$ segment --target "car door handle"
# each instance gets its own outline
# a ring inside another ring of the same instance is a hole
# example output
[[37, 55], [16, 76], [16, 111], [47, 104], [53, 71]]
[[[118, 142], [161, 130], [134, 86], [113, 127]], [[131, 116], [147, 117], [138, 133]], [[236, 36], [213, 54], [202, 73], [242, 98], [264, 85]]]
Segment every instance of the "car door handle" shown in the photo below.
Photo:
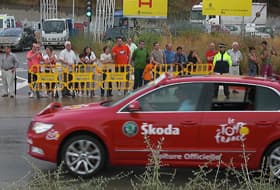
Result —
[[257, 125], [266, 126], [274, 124], [272, 123], [274, 122], [264, 121], [260, 121], [256, 122]]
[[191, 121], [184, 121], [179, 124], [184, 125], [193, 125], [197, 124], [197, 122]]

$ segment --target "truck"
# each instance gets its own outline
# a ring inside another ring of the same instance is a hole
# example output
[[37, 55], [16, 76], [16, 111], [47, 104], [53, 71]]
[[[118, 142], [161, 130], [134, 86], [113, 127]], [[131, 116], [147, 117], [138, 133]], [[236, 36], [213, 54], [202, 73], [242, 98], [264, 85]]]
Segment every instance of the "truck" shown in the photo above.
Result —
[[5, 29], [10, 28], [14, 28], [16, 27], [16, 23], [15, 18], [14, 16], [10, 16], [6, 14], [0, 14], [0, 32], [4, 30]]
[[72, 20], [67, 18], [57, 18], [53, 19], [47, 19], [43, 20], [42, 25], [42, 29], [41, 36], [42, 44], [46, 49], [46, 46], [52, 46], [59, 47], [64, 46], [65, 41], [69, 40], [69, 38], [73, 31]]
[[267, 4], [265, 3], [257, 3], [253, 2], [252, 5], [252, 12], [251, 16], [229, 16], [209, 15], [203, 15], [202, 12], [203, 5], [202, 2], [200, 3], [192, 6], [192, 8], [190, 16], [190, 22], [193, 24], [201, 24], [205, 26], [207, 28], [214, 26], [221, 26], [222, 28], [226, 26], [229, 28], [229, 26], [236, 26], [240, 28], [241, 28], [242, 25], [253, 24], [257, 27], [260, 26], [265, 26], [267, 22]]

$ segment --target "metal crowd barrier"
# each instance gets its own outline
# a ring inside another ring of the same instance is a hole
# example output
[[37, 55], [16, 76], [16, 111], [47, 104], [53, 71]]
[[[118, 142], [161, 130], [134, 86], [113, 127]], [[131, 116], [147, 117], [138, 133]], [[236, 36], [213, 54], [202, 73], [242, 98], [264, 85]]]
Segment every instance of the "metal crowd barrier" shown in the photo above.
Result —
[[182, 64], [184, 65], [176, 64], [158, 64], [160, 65], [156, 65], [153, 70], [154, 78], [156, 78], [162, 74], [167, 72], [172, 74], [174, 76], [196, 75], [209, 75], [213, 70], [213, 65], [209, 64]]
[[82, 64], [77, 64], [72, 66], [68, 66], [64, 67], [59, 64], [51, 66], [42, 64], [43, 65], [33, 65], [28, 72], [31, 75], [29, 85], [30, 89], [34, 91], [42, 91], [52, 92], [57, 90], [61, 90], [67, 88], [68, 90], [83, 91], [87, 90], [92, 91], [96, 90], [99, 88], [106, 90], [129, 90], [133, 88], [134, 81], [133, 78], [134, 68], [130, 65], [124, 65], [126, 66], [111, 64], [105, 64], [101, 66]]
[[[29, 69], [29, 74], [31, 75], [30, 79], [29, 87], [34, 91], [43, 91], [51, 92], [61, 90], [66, 88], [73, 91], [92, 91], [96, 90], [100, 88], [104, 90], [129, 90], [133, 88], [134, 81], [133, 78], [134, 70], [131, 65], [126, 65], [104, 64], [100, 66], [95, 65], [79, 64], [74, 65], [65, 67], [59, 64], [53, 65], [52, 66], [43, 64], [41, 65], [36, 65]], [[213, 69], [213, 66], [209, 64], [188, 64], [184, 65], [174, 64], [163, 64], [159, 65], [156, 65], [154, 69], [153, 68], [154, 78], [156, 78], [166, 72], [168, 72], [175, 76], [192, 75], [207, 75], [211, 73]]]

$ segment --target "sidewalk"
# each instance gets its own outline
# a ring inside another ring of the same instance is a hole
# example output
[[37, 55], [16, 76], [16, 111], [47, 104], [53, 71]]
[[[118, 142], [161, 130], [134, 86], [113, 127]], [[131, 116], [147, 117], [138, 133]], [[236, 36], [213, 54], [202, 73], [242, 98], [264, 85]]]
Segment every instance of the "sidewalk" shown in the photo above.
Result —
[[34, 117], [32, 116], [40, 111], [50, 103], [53, 102], [60, 102], [64, 105], [86, 104], [89, 103], [105, 100], [108, 98], [95, 97], [91, 98], [87, 97], [76, 97], [74, 98], [70, 97], [66, 97], [57, 99], [53, 98], [42, 98], [38, 99], [34, 98], [30, 98], [26, 95], [17, 95], [16, 98], [10, 99], [12, 98], [7, 97], [3, 98], [4, 97], [0, 97], [0, 118], [4, 118], [23, 117]]

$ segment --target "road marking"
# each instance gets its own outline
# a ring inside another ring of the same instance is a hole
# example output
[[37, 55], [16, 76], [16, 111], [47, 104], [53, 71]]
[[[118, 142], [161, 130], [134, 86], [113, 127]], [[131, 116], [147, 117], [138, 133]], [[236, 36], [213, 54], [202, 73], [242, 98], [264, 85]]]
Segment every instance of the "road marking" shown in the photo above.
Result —
[[[22, 82], [17, 82], [17, 86], [16, 84], [17, 88], [16, 89], [18, 90], [27, 86], [28, 86], [28, 80], [25, 78], [24, 78], [17, 76], [17, 79], [24, 81]], [[1, 69], [0, 71], [0, 87], [4, 86], [3, 85], [2, 80], [2, 76], [1, 78], [2, 74]], [[19, 68], [21, 73], [21, 71], [28, 71], [26, 69], [20, 68]]]

